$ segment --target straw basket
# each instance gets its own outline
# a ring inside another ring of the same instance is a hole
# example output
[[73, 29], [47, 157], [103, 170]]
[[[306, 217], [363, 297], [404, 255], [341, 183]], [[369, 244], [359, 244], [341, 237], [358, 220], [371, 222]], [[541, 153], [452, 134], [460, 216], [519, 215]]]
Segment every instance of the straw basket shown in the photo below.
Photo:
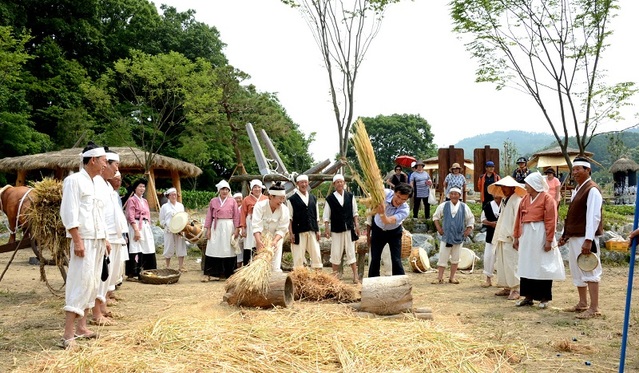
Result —
[[407, 258], [410, 256], [412, 249], [412, 234], [405, 229], [404, 229], [402, 234], [401, 245], [401, 258]]
[[144, 283], [151, 284], [170, 284], [178, 282], [181, 274], [179, 271], [172, 269], [164, 268], [166, 269], [161, 269], [145, 270], [140, 273], [140, 281]]

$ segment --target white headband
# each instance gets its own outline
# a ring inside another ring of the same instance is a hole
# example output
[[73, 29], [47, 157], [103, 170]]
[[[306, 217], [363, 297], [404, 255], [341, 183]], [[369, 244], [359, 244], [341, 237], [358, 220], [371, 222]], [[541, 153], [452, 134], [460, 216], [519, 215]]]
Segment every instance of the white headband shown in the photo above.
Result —
[[309, 179], [308, 176], [303, 174], [302, 175], [298, 175], [296, 181], [297, 182], [303, 181], [307, 181], [308, 183]]
[[113, 161], [120, 162], [120, 158], [118, 154], [116, 153], [110, 152], [106, 152], [106, 157], [107, 161]]
[[449, 190], [449, 196], [450, 194], [450, 193], [455, 192], [459, 193], [461, 196], [462, 192], [461, 189], [454, 187]]
[[252, 190], [254, 186], [258, 185], [259, 186], [263, 189], [265, 188], [261, 181], [258, 179], [254, 179], [250, 181], [250, 189]]
[[578, 160], [580, 161], [575, 161], [573, 162], [573, 166], [581, 166], [587, 168], [591, 168], [591, 164], [589, 162], [585, 161]]
[[338, 180], [340, 180], [344, 181], [344, 179], [343, 175], [339, 174], [338, 174], [334, 175], [334, 176], [332, 180], [334, 182]]
[[240, 198], [244, 197], [243, 196], [242, 193], [238, 192], [239, 193], [235, 193], [233, 196], [234, 199], [239, 197]]
[[87, 151], [81, 154], [83, 158], [88, 158], [105, 156], [107, 154], [106, 153], [103, 147], [98, 147], [100, 148], [94, 148]]
[[229, 183], [225, 180], [223, 180], [216, 184], [217, 189], [218, 193], [221, 189], [226, 188], [230, 190], [231, 189]]
[[176, 188], [172, 187], [173, 188], [170, 188], [164, 192], [164, 195], [167, 196], [174, 192], [177, 193], [177, 192]]
[[269, 190], [269, 194], [275, 196], [286, 196], [286, 194], [285, 190]]
[[121, 174], [120, 171], [116, 171], [116, 172], [113, 177], [114, 178], [121, 178]]

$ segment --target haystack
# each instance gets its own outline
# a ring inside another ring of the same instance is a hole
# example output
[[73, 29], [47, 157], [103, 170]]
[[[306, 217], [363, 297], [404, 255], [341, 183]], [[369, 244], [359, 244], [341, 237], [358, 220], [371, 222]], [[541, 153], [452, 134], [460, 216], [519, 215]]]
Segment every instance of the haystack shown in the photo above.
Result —
[[345, 303], [358, 301], [361, 297], [358, 288], [344, 283], [335, 277], [327, 273], [320, 271], [316, 271], [305, 268], [296, 268], [290, 274], [295, 284], [295, 299], [307, 300], [311, 301], [332, 300]]

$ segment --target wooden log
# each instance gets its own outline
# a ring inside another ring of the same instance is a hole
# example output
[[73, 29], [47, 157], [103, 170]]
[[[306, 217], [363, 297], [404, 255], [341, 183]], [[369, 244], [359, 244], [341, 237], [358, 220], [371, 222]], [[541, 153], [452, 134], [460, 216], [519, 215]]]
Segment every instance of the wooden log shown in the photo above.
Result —
[[401, 275], [399, 276], [389, 276], [368, 278], [364, 278], [362, 287], [361, 296], [360, 310], [364, 312], [369, 312], [381, 315], [391, 315], [409, 311], [412, 309], [412, 286], [407, 275]]
[[415, 318], [425, 320], [433, 320], [433, 313], [413, 313], [409, 312], [396, 314], [392, 315], [379, 315], [369, 312], [356, 312], [354, 315], [358, 317], [365, 318], [387, 319], [390, 320], [410, 320]]
[[271, 308], [277, 306], [284, 307], [288, 307], [293, 303], [294, 289], [294, 285], [292, 280], [288, 274], [284, 273], [272, 273], [269, 283], [269, 292], [264, 296], [256, 292], [245, 294], [237, 294], [234, 288], [229, 289], [222, 299], [230, 305], [266, 308]]

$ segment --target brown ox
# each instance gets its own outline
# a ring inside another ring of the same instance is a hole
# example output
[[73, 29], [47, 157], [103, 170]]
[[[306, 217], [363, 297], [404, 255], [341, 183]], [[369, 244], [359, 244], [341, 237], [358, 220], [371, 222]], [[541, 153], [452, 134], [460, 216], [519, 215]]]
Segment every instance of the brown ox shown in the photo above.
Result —
[[24, 234], [28, 227], [25, 211], [28, 209], [31, 204], [31, 200], [29, 197], [32, 188], [22, 186], [14, 187], [10, 185], [7, 185], [0, 190], [0, 209], [7, 215], [10, 232], [10, 238], [9, 242], [15, 242], [16, 234], [18, 228], [21, 228]]

